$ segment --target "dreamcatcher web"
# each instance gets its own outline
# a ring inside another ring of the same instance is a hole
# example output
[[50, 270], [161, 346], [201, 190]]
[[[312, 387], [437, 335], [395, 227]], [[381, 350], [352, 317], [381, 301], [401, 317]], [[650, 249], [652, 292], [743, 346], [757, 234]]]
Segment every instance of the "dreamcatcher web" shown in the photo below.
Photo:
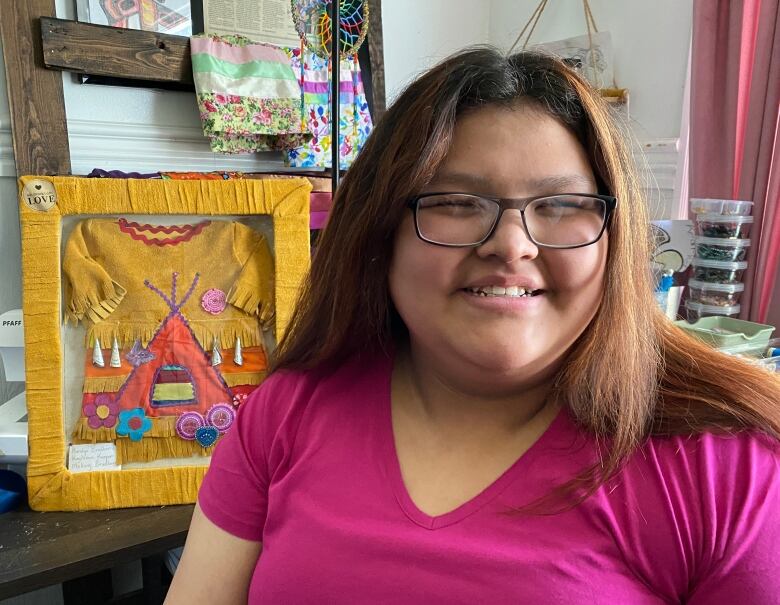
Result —
[[[292, 0], [292, 12], [296, 29], [304, 45], [316, 54], [322, 57], [328, 57], [330, 53], [331, 37], [330, 0]], [[367, 0], [340, 0], [339, 49], [341, 58], [355, 55], [364, 41], [368, 31], [369, 11]]]

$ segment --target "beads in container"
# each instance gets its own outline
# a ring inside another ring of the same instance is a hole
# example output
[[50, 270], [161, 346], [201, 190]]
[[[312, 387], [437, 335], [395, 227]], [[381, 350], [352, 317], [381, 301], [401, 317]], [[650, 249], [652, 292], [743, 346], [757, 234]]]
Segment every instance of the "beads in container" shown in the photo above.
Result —
[[774, 339], [767, 342], [741, 344], [736, 346], [720, 348], [720, 352], [738, 357], [756, 364], [760, 367], [770, 372], [780, 373], [780, 339]]
[[691, 263], [693, 270], [693, 279], [712, 283], [731, 284], [735, 284], [741, 281], [742, 276], [747, 266], [747, 262], [743, 261], [737, 262], [731, 262], [694, 258]]
[[686, 306], [687, 321], [693, 323], [704, 317], [715, 315], [734, 316], [738, 315], [740, 311], [740, 304], [730, 306], [708, 305], [692, 300], [687, 300]]
[[716, 199], [692, 198], [690, 202], [691, 213], [698, 214], [739, 215], [747, 216], [752, 213], [753, 202], [747, 201]]
[[708, 260], [715, 260], [735, 262], [744, 260], [747, 255], [747, 249], [750, 245], [750, 239], [744, 239], [711, 238], [698, 235], [695, 239], [696, 251], [697, 257]]
[[727, 284], [713, 283], [691, 279], [688, 284], [690, 299], [694, 301], [705, 305], [729, 307], [739, 304], [744, 287], [744, 283]]
[[752, 216], [730, 216], [715, 214], [703, 214], [696, 217], [696, 234], [700, 236], [715, 238], [748, 239], [751, 227], [754, 220]]

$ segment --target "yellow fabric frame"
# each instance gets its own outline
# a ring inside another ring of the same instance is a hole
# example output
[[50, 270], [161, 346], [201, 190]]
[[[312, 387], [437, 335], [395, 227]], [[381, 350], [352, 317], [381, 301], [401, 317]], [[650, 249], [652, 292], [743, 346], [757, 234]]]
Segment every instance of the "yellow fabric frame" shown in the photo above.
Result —
[[[61, 333], [61, 219], [73, 215], [270, 215], [273, 222], [275, 266], [275, 331], [278, 339], [284, 334], [310, 261], [309, 236], [309, 195], [312, 187], [306, 179], [162, 180], [22, 176], [19, 180], [22, 253], [23, 302], [29, 442], [28, 487], [30, 507], [38, 511], [82, 510], [193, 503], [207, 466], [191, 466], [71, 473], [66, 467], [67, 441], [63, 425], [63, 363]], [[57, 193], [57, 203], [47, 211], [34, 210], [25, 201], [24, 186], [33, 179], [49, 181]]]

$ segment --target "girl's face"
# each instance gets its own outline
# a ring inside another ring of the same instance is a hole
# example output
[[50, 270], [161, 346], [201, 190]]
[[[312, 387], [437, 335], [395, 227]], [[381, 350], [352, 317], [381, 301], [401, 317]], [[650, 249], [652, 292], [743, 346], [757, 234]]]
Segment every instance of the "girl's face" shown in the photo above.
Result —
[[[416, 236], [413, 214], [410, 210], [397, 230], [389, 278], [390, 297], [408, 329], [413, 350], [451, 368], [466, 381], [472, 375], [497, 388], [521, 386], [552, 372], [594, 317], [602, 298], [608, 244], [606, 234], [593, 245], [572, 249], [538, 248], [526, 235], [519, 210], [506, 209], [492, 237], [476, 248], [447, 248], [426, 243]], [[521, 198], [566, 193], [597, 193], [596, 181], [583, 147], [566, 127], [540, 110], [526, 106], [510, 108], [488, 106], [469, 112], [459, 119], [449, 153], [426, 192], [460, 192], [500, 198]], [[536, 290], [535, 296], [517, 298], [513, 286]], [[492, 296], [482, 295], [489, 286], [510, 289], [508, 295], [500, 295], [501, 290], [490, 289]]]

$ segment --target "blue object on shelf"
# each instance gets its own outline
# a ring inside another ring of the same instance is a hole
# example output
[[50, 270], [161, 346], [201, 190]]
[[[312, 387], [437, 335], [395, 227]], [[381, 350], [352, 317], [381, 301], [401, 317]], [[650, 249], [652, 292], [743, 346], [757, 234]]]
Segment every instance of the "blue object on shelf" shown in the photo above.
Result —
[[664, 270], [661, 278], [655, 293], [655, 299], [665, 314], [667, 309], [669, 292], [674, 282], [672, 270]]
[[24, 500], [27, 488], [25, 480], [21, 475], [9, 470], [0, 470], [0, 514], [11, 511], [18, 507]]

